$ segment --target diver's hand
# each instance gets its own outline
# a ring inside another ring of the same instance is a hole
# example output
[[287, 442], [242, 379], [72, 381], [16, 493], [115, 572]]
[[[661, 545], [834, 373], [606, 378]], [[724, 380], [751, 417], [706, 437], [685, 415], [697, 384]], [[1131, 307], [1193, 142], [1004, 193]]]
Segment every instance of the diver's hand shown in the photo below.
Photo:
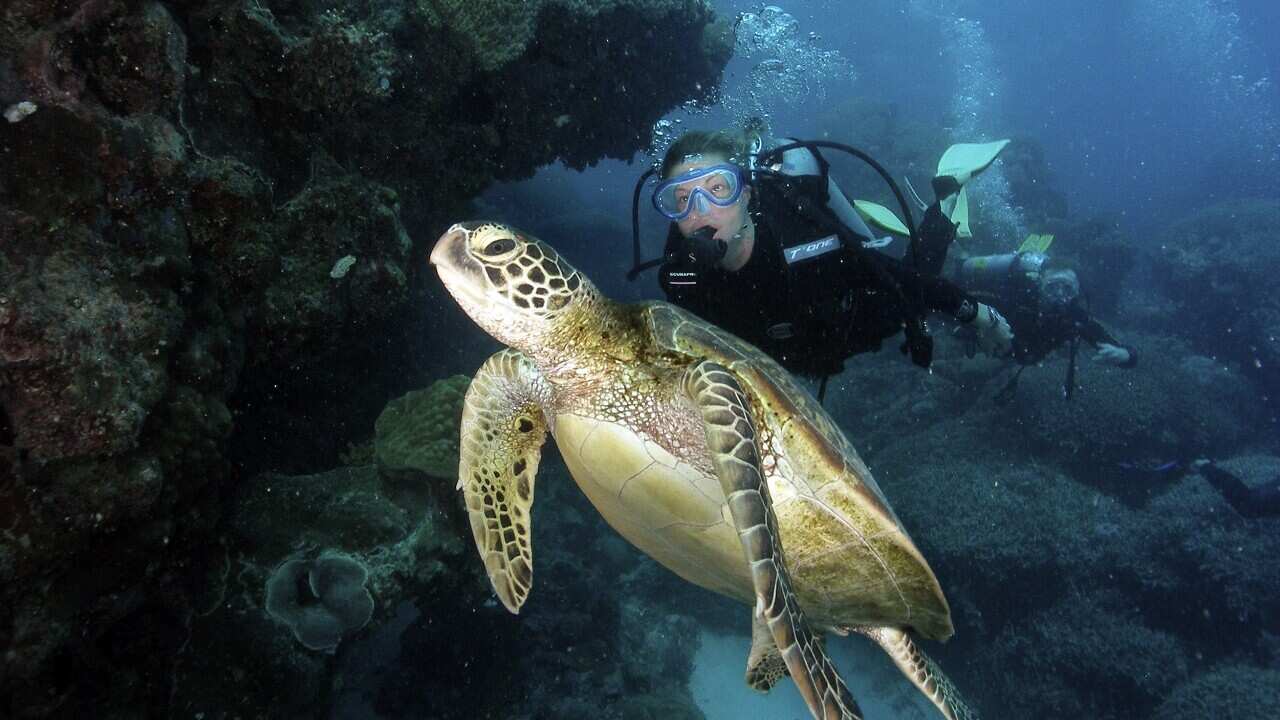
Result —
[[1007, 321], [997, 310], [986, 304], [979, 303], [977, 312], [971, 324], [977, 332], [977, 342], [980, 349], [985, 353], [993, 357], [1001, 358], [1010, 354], [1012, 350], [1013, 332]]
[[1120, 366], [1128, 363], [1130, 359], [1130, 352], [1124, 348], [1108, 343], [1102, 343], [1098, 345], [1098, 350], [1094, 357], [1094, 361], [1115, 366]]
[[955, 327], [951, 334], [954, 339], [960, 343], [966, 358], [972, 358], [976, 355], [978, 348], [978, 332], [971, 324]]

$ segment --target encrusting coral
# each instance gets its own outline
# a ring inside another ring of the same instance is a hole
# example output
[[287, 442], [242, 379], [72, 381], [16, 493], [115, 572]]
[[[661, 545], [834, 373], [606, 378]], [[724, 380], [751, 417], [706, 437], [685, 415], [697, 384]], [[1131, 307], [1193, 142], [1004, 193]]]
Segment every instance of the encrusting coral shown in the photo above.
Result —
[[457, 478], [459, 439], [458, 431], [465, 394], [471, 378], [460, 375], [437, 381], [424, 390], [412, 391], [390, 402], [379, 416], [375, 426], [375, 454], [380, 470], [390, 473], [415, 470], [437, 478]]

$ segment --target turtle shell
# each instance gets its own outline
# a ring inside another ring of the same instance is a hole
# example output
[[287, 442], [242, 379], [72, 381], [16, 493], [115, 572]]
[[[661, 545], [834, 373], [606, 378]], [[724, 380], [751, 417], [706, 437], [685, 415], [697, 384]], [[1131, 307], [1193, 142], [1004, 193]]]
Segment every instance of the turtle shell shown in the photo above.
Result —
[[710, 360], [723, 364], [737, 377], [752, 405], [763, 464], [782, 537], [783, 552], [802, 605], [812, 621], [837, 630], [864, 625], [909, 627], [930, 638], [944, 640], [953, 634], [948, 604], [930, 567], [912, 541], [854, 447], [818, 402], [769, 356], [733, 335], [667, 303], [650, 303], [644, 310], [655, 346], [695, 361]]

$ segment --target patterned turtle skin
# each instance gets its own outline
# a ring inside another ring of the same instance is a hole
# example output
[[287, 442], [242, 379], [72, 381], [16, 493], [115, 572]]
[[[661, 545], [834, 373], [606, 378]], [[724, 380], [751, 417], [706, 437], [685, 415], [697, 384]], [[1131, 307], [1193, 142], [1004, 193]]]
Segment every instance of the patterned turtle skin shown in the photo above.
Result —
[[[746, 680], [765, 691], [784, 674], [792, 674], [816, 718], [861, 716], [822, 650], [822, 634], [856, 632], [874, 639], [947, 718], [972, 717], [947, 681], [911, 642], [908, 632], [943, 641], [953, 634], [948, 604], [931, 569], [902, 526], [852, 444], [816, 400], [771, 358], [737, 337], [665, 302], [619, 303], [609, 300], [550, 246], [525, 233], [493, 222], [455, 224], [439, 239], [430, 259], [451, 295], [476, 323], [510, 348], [493, 355], [474, 378], [464, 411], [458, 487], [464, 492], [478, 548], [498, 597], [511, 612], [518, 612], [533, 585], [529, 510], [544, 435], [553, 435], [571, 475], [606, 521], [629, 542], [687, 581], [752, 605], [755, 636]], [[796, 673], [814, 675], [808, 689]]]

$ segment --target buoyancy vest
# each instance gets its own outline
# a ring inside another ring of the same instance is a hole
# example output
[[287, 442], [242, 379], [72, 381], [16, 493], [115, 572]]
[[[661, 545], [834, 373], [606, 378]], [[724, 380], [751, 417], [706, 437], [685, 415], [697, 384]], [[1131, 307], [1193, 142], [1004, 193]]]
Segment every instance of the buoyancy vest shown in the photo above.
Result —
[[[862, 248], [861, 241], [828, 209], [827, 178], [819, 175], [778, 176], [758, 180], [750, 209], [755, 225], [756, 243], [750, 262], [732, 274], [720, 268], [700, 268], [691, 262], [668, 262], [661, 267], [660, 282], [670, 300], [721, 326], [764, 350], [792, 372], [817, 377], [838, 373], [849, 355], [880, 349], [881, 341], [901, 331], [908, 310], [899, 287], [877, 264], [878, 253]], [[668, 234], [668, 253], [682, 240], [674, 224]]]

